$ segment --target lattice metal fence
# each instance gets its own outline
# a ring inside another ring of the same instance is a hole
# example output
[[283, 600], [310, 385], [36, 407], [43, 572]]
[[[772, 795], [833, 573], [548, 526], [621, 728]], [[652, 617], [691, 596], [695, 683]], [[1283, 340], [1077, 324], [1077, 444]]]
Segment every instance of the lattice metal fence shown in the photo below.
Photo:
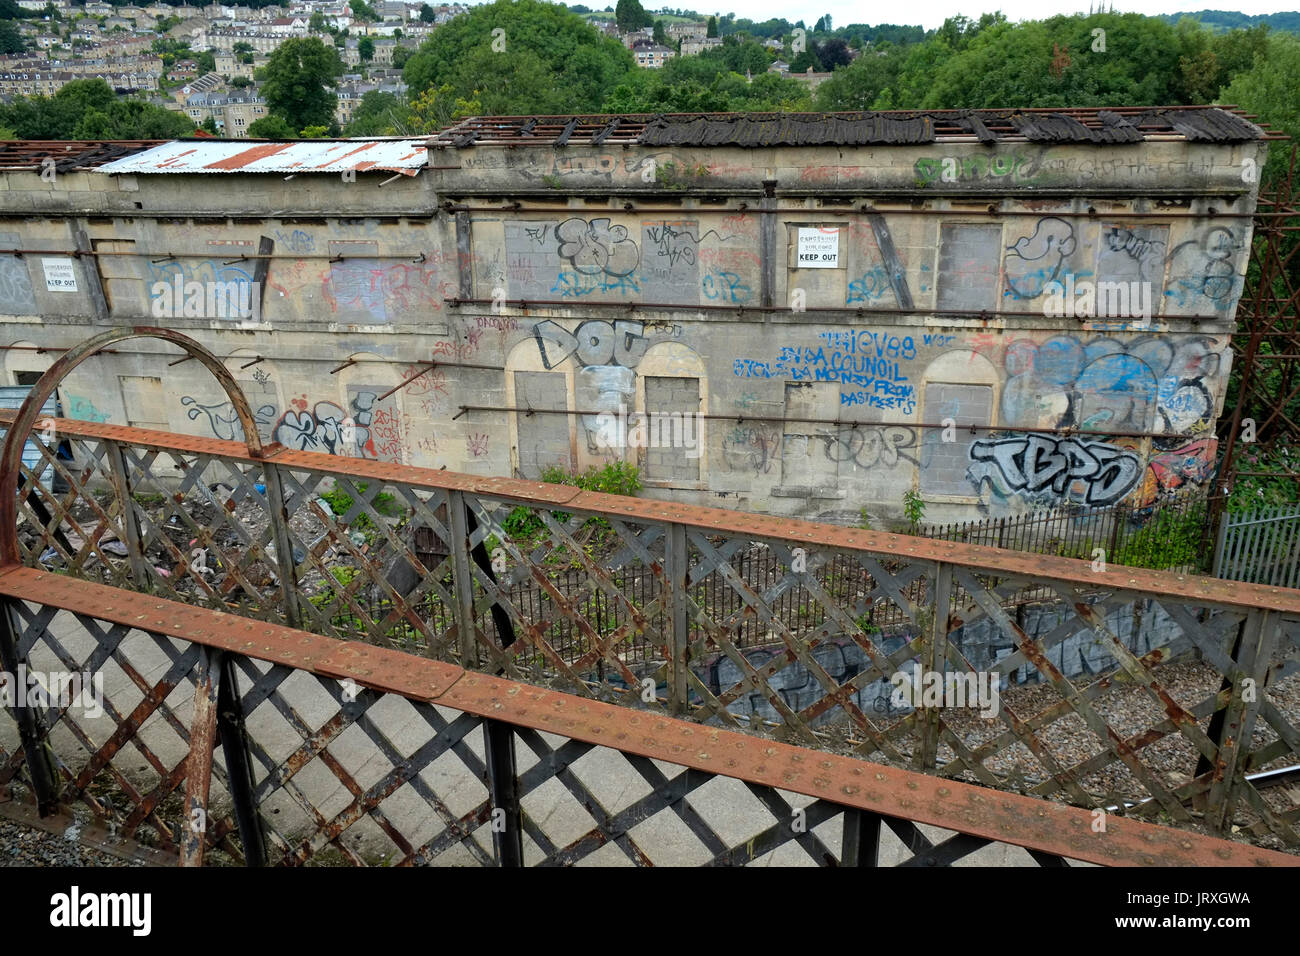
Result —
[[184, 864], [364, 865], [673, 864], [945, 865], [960, 861], [1063, 865], [1067, 858], [1109, 865], [1294, 865], [1300, 858], [1117, 817], [1098, 832], [1090, 812], [1013, 794], [991, 799], [980, 788], [597, 702], [396, 652], [333, 639], [11, 565], [0, 574], [5, 661], [83, 670], [103, 680], [102, 715], [56, 701], [0, 711], [15, 721], [0, 720], [0, 797], [30, 795], [46, 810], [71, 803], [119, 834], [174, 854]]
[[[1245, 774], [1299, 762], [1298, 645], [1280, 618], [1300, 614], [1300, 593], [1071, 560], [594, 494], [569, 487], [452, 474], [281, 449], [257, 459], [237, 444], [77, 422], [60, 422], [59, 437], [74, 447], [76, 465], [46, 457], [68, 482], [62, 497], [29, 483], [17, 510], [23, 563], [196, 605], [432, 658], [601, 701], [637, 707], [715, 727], [775, 735], [804, 745], [1091, 807], [1142, 801], [1136, 813], [1300, 846], [1296, 800], [1285, 787], [1262, 792]], [[892, 677], [915, 672], [976, 678], [995, 672], [1007, 694], [987, 720], [946, 697], [892, 706]], [[1027, 591], [1053, 596], [1057, 618], [1031, 629], [1007, 607]], [[505, 535], [505, 517], [521, 506], [534, 508], [542, 530], [526, 542]], [[1199, 682], [1182, 680], [1164, 665], [1189, 653], [1199, 658]], [[413, 545], [411, 527], [425, 527], [450, 553], [431, 555]], [[1012, 671], [1041, 685], [1035, 693], [1017, 696], [1005, 680]], [[1145, 607], [1160, 627], [1132, 624]]]

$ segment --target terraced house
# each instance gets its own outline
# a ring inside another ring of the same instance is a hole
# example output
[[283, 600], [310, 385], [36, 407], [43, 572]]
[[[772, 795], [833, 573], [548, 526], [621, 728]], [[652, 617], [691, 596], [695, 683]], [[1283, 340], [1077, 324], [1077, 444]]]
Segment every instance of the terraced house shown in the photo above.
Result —
[[[7, 385], [27, 382], [62, 349], [107, 326], [160, 324], [188, 331], [225, 358], [250, 398], [264, 437], [287, 445], [492, 475], [536, 476], [552, 465], [574, 471], [616, 457], [637, 462], [652, 496], [849, 523], [867, 514], [896, 518], [904, 492], [917, 492], [937, 520], [1016, 513], [1058, 503], [1148, 502], [1208, 478], [1223, 404], [1266, 133], [1242, 117], [1216, 108], [759, 116], [710, 115], [468, 119], [428, 140], [71, 144], [52, 155], [59, 174], [41, 177], [44, 146], [8, 144], [1, 197], [0, 256], [0, 337]], [[76, 371], [60, 395], [66, 415], [237, 439], [240, 428], [215, 383], [174, 361], [166, 346], [138, 343]], [[632, 422], [642, 412], [693, 423], [674, 441], [607, 440], [610, 417]], [[211, 308], [205, 288], [244, 287], [240, 309]]]

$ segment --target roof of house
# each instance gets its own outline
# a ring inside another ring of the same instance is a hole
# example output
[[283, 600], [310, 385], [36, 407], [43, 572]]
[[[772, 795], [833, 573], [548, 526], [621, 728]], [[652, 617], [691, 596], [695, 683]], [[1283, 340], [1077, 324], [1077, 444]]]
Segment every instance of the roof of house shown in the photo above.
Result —
[[1224, 143], [1245, 142], [1266, 138], [1268, 132], [1231, 107], [1135, 107], [1114, 109], [1086, 108], [1015, 110], [951, 110], [829, 113], [659, 114], [487, 117], [471, 117], [437, 134], [432, 145], [461, 147], [491, 143], [565, 145], [633, 144], [655, 146], [729, 146], [752, 147], [789, 146], [918, 145], [956, 137], [987, 143], [1005, 140], [1038, 143], [1118, 144], [1139, 142], [1150, 136], [1182, 136], [1186, 141]]

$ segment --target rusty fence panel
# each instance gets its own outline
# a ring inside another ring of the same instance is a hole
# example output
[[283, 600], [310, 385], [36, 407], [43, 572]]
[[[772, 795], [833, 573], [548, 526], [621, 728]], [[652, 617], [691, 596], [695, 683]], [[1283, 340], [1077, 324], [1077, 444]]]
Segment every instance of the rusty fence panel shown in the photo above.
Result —
[[[1300, 764], [1300, 650], [1291, 621], [1300, 619], [1300, 592], [1077, 560], [584, 492], [567, 486], [478, 477], [281, 449], [256, 459], [238, 443], [61, 420], [57, 434], [74, 448], [73, 463], [40, 446], [69, 489], [58, 496], [29, 480], [18, 502], [20, 552], [25, 565], [203, 607], [454, 664], [577, 695], [960, 780], [1092, 807], [1133, 805], [1133, 812], [1299, 846], [1300, 812], [1293, 789], [1255, 786], [1247, 776]], [[965, 701], [900, 698], [898, 680], [925, 673], [955, 687], [997, 681], [997, 712], [981, 717]], [[1271, 611], [1257, 626], [1248, 616]]]
[[[10, 566], [0, 569], [0, 597], [13, 603], [17, 650], [31, 667], [57, 662], [104, 676], [103, 714], [53, 701], [31, 705], [42, 746], [54, 744], [61, 804], [81, 804], [98, 823], [184, 862], [302, 865], [735, 864], [876, 865], [884, 848], [890, 861], [909, 866], [947, 865], [1000, 852], [1008, 862], [1060, 866], [1068, 859], [1108, 865], [1300, 865], [1300, 857], [1112, 815], [1101, 830], [1088, 810], [933, 777], [602, 702], [357, 642], [348, 642], [42, 571]], [[31, 769], [12, 725], [0, 719], [0, 784], [21, 800], [31, 791]], [[488, 756], [486, 728], [496, 722], [516, 767]], [[231, 748], [226, 708], [235, 707], [247, 743]], [[253, 757], [250, 774], [237, 770], [244, 746]]]

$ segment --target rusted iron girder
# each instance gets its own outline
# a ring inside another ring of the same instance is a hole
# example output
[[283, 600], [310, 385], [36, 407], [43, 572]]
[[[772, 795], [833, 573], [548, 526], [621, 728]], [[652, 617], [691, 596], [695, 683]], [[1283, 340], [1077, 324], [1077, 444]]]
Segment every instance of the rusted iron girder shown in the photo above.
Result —
[[383, 648], [357, 644], [19, 566], [0, 568], [0, 595], [38, 603], [341, 680], [530, 729], [829, 801], [847, 808], [931, 825], [1044, 853], [1104, 865], [1163, 866], [1300, 866], [1300, 857], [1128, 819], [1111, 817], [1103, 833], [1094, 832], [1092, 811], [821, 752], [570, 695]]
[[83, 362], [112, 345], [135, 338], [157, 338], [179, 346], [190, 356], [197, 359], [213, 374], [230, 400], [242, 427], [245, 437], [244, 452], [255, 460], [263, 458], [263, 450], [253, 413], [233, 375], [216, 356], [190, 337], [168, 329], [149, 327], [134, 327], [110, 330], [89, 339], [68, 351], [41, 376], [14, 417], [0, 456], [0, 558], [6, 563], [16, 563], [21, 559], [17, 538], [16, 492], [24, 445], [45, 403], [65, 377]]
[[[1022, 553], [993, 547], [865, 530], [788, 518], [585, 491], [571, 486], [508, 478], [494, 478], [314, 452], [288, 450], [277, 443], [266, 447], [260, 456], [239, 442], [67, 419], [55, 419], [57, 433], [82, 439], [109, 440], [182, 454], [216, 456], [251, 464], [273, 463], [282, 469], [320, 472], [373, 482], [405, 484], [420, 489], [454, 491], [497, 497], [525, 506], [618, 517], [625, 520], [683, 525], [709, 534], [746, 535], [758, 541], [864, 552], [883, 559], [959, 565], [982, 574], [1040, 579], [1092, 589], [1111, 589], [1156, 598], [1167, 597], [1198, 605], [1250, 610], [1257, 608], [1300, 616], [1300, 590], [1107, 564], [1105, 570], [1096, 571], [1088, 560]], [[10, 508], [0, 529], [10, 563], [17, 563], [16, 523], [12, 479], [6, 476], [7, 497], [0, 505]], [[14, 413], [0, 409], [0, 424], [14, 423], [10, 437], [32, 429], [31, 415], [18, 422]], [[6, 453], [20, 454], [22, 442], [7, 436], [12, 445]]]

